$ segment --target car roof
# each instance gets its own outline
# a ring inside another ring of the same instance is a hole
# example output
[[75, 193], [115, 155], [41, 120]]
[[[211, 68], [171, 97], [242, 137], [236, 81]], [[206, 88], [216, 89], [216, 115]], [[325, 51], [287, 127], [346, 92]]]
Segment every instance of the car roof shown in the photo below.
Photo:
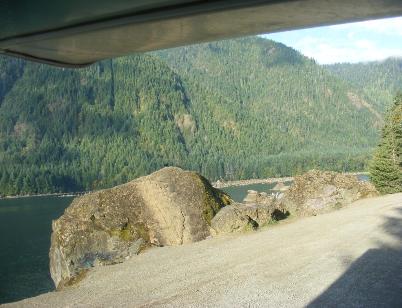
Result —
[[138, 52], [143, 52], [248, 35], [273, 32], [371, 19], [398, 16], [402, 16], [402, 0], [341, 0], [337, 1], [325, 0], [278, 0], [274, 1], [248, 0], [235, 0], [231, 1], [221, 0], [200, 1], [192, 0], [148, 0], [144, 1], [122, 0], [58, 0], [2, 0], [0, 4], [0, 53], [65, 67], [81, 67], [100, 60]]

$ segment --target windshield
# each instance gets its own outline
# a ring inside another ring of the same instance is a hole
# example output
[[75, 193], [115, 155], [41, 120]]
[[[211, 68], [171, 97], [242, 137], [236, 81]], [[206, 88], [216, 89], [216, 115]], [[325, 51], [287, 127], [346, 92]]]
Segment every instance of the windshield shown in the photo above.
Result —
[[[113, 306], [119, 304], [169, 306], [263, 306], [268, 302], [274, 306], [295, 306], [350, 305], [356, 299], [369, 306], [381, 303], [373, 294], [377, 292], [390, 307], [401, 305], [402, 297], [388, 288], [391, 281], [400, 286], [401, 237], [400, 224], [402, 181], [402, 98], [402, 17], [252, 36], [130, 55], [101, 61], [80, 69], [60, 68], [5, 56], [0, 59], [0, 304], [28, 299], [28, 305], [48, 302], [57, 306], [76, 305]], [[107, 288], [102, 297], [92, 296], [101, 288]], [[72, 293], [50, 293], [57, 287]], [[383, 284], [366, 294], [378, 280]], [[361, 212], [354, 204], [362, 204]]]

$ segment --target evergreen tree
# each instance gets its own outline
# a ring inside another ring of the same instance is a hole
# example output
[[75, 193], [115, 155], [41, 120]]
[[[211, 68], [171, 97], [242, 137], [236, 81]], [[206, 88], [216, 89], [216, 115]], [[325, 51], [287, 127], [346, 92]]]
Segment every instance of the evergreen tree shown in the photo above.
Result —
[[402, 192], [402, 95], [398, 95], [394, 100], [394, 104], [388, 113], [385, 125], [382, 132], [382, 139], [375, 152], [373, 159], [370, 164], [370, 176], [372, 181], [378, 190], [382, 193], [391, 193]]

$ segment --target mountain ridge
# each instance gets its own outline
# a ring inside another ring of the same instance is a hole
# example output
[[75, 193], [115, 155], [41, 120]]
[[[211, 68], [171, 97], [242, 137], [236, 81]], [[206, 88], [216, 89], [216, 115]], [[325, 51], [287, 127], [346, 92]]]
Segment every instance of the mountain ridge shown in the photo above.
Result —
[[[291, 175], [313, 168], [347, 171], [364, 169], [378, 138], [379, 118], [382, 112], [374, 101], [357, 86], [285, 45], [264, 39], [254, 37], [191, 46], [103, 61], [81, 70], [60, 69], [0, 56], [0, 184], [0, 195], [76, 191], [103, 188], [119, 184], [169, 165], [173, 165], [200, 172], [212, 180], [220, 178], [237, 179]], [[356, 104], [348, 96], [349, 92], [367, 104]]]

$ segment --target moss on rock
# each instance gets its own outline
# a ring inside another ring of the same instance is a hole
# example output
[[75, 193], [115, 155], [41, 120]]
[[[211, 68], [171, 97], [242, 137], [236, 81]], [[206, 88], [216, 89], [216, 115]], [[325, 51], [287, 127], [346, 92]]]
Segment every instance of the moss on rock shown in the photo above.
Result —
[[89, 194], [76, 198], [59, 219], [53, 222], [53, 229], [50, 253], [50, 268], [52, 277], [57, 287], [60, 283], [76, 277], [81, 269], [102, 264], [112, 264], [123, 261], [131, 255], [135, 254], [138, 247], [174, 245], [198, 241], [210, 236], [210, 225], [212, 219], [220, 209], [231, 202], [230, 197], [212, 186], [205, 178], [195, 172], [185, 171], [179, 168], [169, 167], [160, 170], [146, 177], [142, 177], [123, 185]]

